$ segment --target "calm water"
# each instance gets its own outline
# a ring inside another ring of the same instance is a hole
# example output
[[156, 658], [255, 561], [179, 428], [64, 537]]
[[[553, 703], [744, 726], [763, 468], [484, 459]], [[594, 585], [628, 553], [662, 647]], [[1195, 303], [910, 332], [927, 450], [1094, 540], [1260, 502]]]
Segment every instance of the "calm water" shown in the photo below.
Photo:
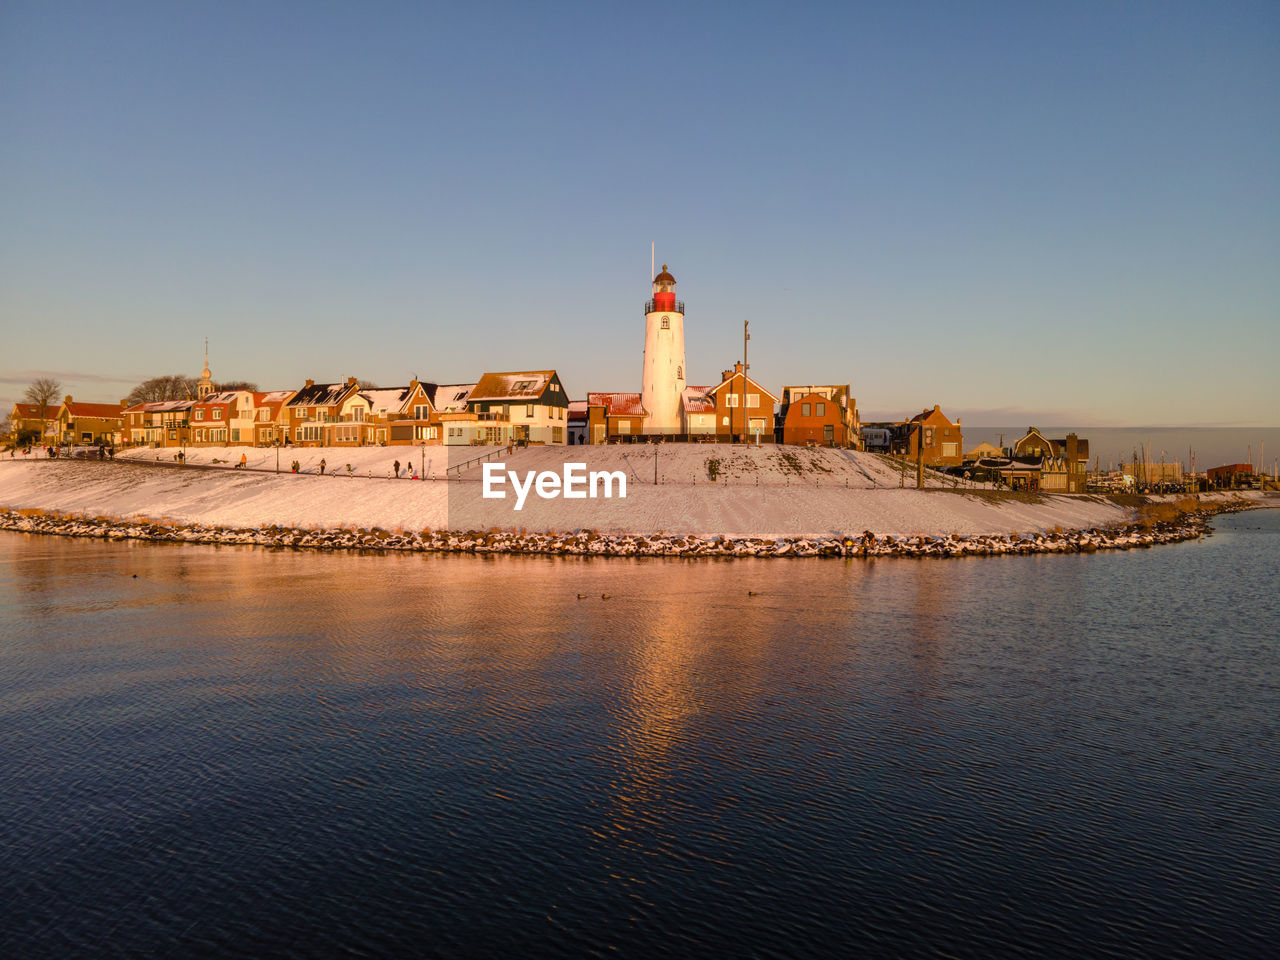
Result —
[[0, 534], [0, 955], [565, 955], [1274, 956], [1280, 909], [1280, 629], [1280, 510], [1226, 517], [1207, 541], [1120, 555], [938, 561], [650, 561], [292, 554], [241, 548], [130, 545]]

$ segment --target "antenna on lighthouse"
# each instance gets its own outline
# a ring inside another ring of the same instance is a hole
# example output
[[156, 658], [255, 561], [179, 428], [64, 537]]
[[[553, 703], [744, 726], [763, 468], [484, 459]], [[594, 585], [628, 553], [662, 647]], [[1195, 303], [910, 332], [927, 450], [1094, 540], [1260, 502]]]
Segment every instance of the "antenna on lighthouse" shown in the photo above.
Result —
[[655, 264], [654, 249], [655, 245], [653, 241], [651, 241], [651, 267], [649, 275], [649, 279], [652, 280], [655, 275]]

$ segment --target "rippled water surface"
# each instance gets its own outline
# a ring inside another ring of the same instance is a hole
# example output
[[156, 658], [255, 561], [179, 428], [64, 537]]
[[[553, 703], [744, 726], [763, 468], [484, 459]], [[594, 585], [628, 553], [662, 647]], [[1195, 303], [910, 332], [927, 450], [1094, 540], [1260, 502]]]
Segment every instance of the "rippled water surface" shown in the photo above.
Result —
[[1207, 541], [1124, 554], [937, 561], [692, 561], [343, 555], [0, 536], [0, 956], [563, 955], [1275, 956], [1280, 908], [1280, 616], [1280, 510], [1226, 517]]

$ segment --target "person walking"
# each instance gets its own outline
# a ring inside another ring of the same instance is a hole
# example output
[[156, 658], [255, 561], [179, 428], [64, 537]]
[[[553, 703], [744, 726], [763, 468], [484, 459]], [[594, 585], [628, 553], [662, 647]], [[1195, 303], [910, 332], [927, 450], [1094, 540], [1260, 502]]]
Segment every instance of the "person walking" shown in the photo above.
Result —
[[401, 468], [401, 463], [397, 458], [394, 463], [395, 478], [399, 479], [399, 475]]
[[326, 467], [326, 461], [323, 457], [319, 464], [319, 471], [320, 475], [324, 475]]

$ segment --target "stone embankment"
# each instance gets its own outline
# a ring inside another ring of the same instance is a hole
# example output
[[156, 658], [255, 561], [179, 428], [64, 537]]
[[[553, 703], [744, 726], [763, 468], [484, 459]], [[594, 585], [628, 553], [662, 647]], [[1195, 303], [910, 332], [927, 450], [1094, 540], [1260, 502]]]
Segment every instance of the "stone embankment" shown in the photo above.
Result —
[[593, 556], [740, 557], [859, 557], [866, 558], [992, 556], [1061, 553], [1090, 553], [1102, 550], [1141, 548], [1202, 537], [1209, 532], [1209, 519], [1216, 513], [1246, 509], [1252, 504], [1220, 504], [1211, 509], [1190, 510], [1172, 518], [1084, 530], [1029, 534], [933, 537], [878, 537], [870, 532], [840, 537], [774, 538], [621, 535], [582, 530], [565, 534], [486, 531], [391, 531], [379, 528], [308, 529], [273, 526], [240, 528], [52, 514], [34, 510], [0, 511], [0, 530], [112, 540], [256, 546], [281, 549], [354, 550]]

